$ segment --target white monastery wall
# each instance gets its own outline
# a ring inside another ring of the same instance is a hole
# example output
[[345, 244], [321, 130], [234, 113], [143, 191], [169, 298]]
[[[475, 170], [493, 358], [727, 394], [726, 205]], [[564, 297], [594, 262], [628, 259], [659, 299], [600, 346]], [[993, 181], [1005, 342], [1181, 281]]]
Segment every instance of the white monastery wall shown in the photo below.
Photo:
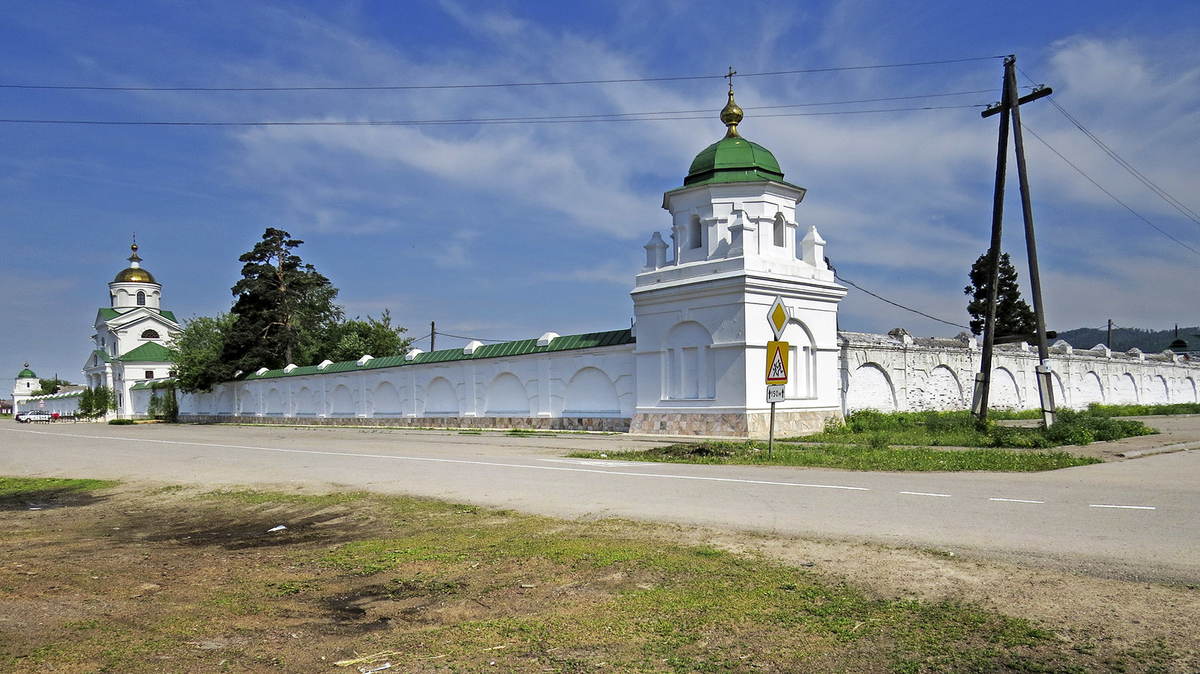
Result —
[[[969, 409], [972, 398], [975, 374], [980, 366], [981, 351], [976, 339], [915, 339], [899, 330], [887, 335], [840, 332], [843, 414], [866, 408], [881, 411], [913, 411]], [[1197, 403], [1197, 381], [1200, 377], [1200, 364], [1170, 352], [1148, 355], [1135, 349], [1125, 353], [1113, 353], [1101, 344], [1089, 350], [1076, 350], [1060, 340], [1050, 350], [1050, 366], [1053, 372], [1057, 407], [1081, 409], [1092, 403], [1119, 404]], [[1026, 344], [996, 346], [994, 357], [990, 408], [1037, 409], [1041, 408], [1035, 371], [1038, 361], [1036, 349]]]
[[[411, 363], [390, 367], [298, 375], [269, 377], [220, 384], [210, 393], [181, 395], [180, 420], [201, 422], [252, 421], [256, 423], [317, 423], [468, 427], [519, 427], [619, 431], [628, 430], [635, 407], [633, 344], [617, 346], [443, 362]], [[144, 410], [149, 401], [150, 390], [134, 391], [136, 409]]]

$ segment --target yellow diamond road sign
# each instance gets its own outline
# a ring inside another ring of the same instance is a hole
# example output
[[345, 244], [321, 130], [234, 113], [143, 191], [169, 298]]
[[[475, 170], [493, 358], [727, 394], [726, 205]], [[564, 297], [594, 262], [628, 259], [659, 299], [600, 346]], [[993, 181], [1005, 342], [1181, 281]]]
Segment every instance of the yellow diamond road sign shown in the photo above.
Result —
[[777, 341], [781, 339], [785, 328], [789, 319], [789, 313], [787, 309], [784, 305], [781, 297], [777, 296], [768, 311], [767, 317]]

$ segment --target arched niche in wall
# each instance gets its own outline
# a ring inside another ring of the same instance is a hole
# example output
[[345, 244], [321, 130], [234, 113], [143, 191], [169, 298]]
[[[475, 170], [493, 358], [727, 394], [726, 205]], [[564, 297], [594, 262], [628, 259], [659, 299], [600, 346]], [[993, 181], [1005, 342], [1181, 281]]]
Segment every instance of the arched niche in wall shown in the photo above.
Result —
[[383, 381], [377, 387], [374, 396], [374, 414], [378, 416], [396, 416], [402, 413], [400, 394], [391, 382]]
[[1101, 380], [1098, 374], [1093, 371], [1089, 371], [1082, 376], [1077, 389], [1078, 394], [1073, 402], [1077, 408], [1083, 408], [1090, 404], [1095, 403], [1102, 404], [1106, 401]]
[[670, 399], [715, 399], [715, 360], [712, 348], [712, 336], [705, 327], [696, 322], [688, 321], [677, 324], [668, 331], [663, 347], [663, 355], [667, 365], [663, 368], [666, 378], [663, 387], [664, 397]]
[[789, 380], [787, 386], [787, 399], [808, 399], [815, 398], [818, 391], [815, 341], [807, 325], [798, 319], [792, 318], [788, 322], [783, 336], [789, 344]]
[[285, 413], [284, 406], [284, 401], [282, 393], [276, 388], [272, 387], [267, 392], [265, 398], [265, 414], [269, 416], [281, 416]]
[[1019, 390], [1013, 373], [1003, 366], [993, 369], [989, 394], [989, 407], [997, 409], [1021, 409], [1022, 404]]
[[313, 391], [306, 386], [301, 388], [295, 393], [296, 402], [297, 416], [316, 416], [317, 412], [316, 407], [316, 399]]
[[1117, 379], [1114, 385], [1112, 400], [1114, 404], [1136, 404], [1139, 399], [1139, 394], [1136, 383], [1131, 373], [1122, 373]]
[[943, 411], [962, 409], [964, 403], [962, 384], [952, 369], [945, 365], [938, 365], [931, 370], [920, 389], [915, 390], [910, 384], [909, 395], [909, 405], [911, 409]]
[[1190, 377], [1184, 380], [1184, 395], [1185, 399], [1180, 402], [1198, 402], [1197, 389], [1196, 383], [1194, 379]]
[[1054, 398], [1056, 408], [1063, 407], [1070, 407], [1072, 401], [1068, 398], [1065, 385], [1060, 374], [1056, 371], [1051, 371], [1054, 388]]
[[234, 414], [252, 416], [259, 413], [258, 400], [248, 386], [243, 385], [238, 389], [236, 389], [234, 404], [235, 409]]
[[620, 404], [615, 385], [605, 372], [595, 367], [585, 367], [578, 371], [568, 383], [564, 397], [563, 416], [620, 416]]
[[330, 416], [341, 417], [350, 417], [355, 416], [353, 397], [349, 388], [343, 384], [339, 384], [333, 390], [330, 396], [331, 409]]
[[496, 376], [488, 387], [485, 409], [486, 414], [504, 416], [530, 416], [529, 398], [525, 387], [515, 375], [507, 371]]
[[1150, 379], [1145, 396], [1144, 400], [1146, 404], [1166, 404], [1169, 400], [1169, 388], [1165, 377], [1161, 375], [1156, 375]]
[[846, 411], [850, 412], [866, 409], [888, 412], [896, 411], [897, 407], [894, 389], [890, 378], [882, 367], [874, 363], [865, 363], [857, 368], [850, 376], [846, 393]]
[[457, 397], [453, 387], [448, 380], [443, 377], [437, 377], [430, 381], [425, 390], [425, 399], [424, 414], [436, 416], [457, 416], [460, 412]]
[[217, 395], [217, 399], [215, 409], [215, 414], [234, 414], [234, 397], [232, 391], [223, 387]]

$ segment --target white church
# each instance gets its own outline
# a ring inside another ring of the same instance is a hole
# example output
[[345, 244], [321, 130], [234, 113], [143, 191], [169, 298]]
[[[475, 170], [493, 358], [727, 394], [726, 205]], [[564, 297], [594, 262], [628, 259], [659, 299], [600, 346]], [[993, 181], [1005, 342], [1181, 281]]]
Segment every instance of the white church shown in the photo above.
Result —
[[[543, 334], [539, 338], [487, 345], [474, 341], [462, 348], [375, 358], [366, 353], [356, 361], [258, 370], [180, 400], [180, 420], [201, 423], [250, 423], [596, 430], [675, 435], [766, 437], [770, 408], [766, 398], [767, 346], [779, 326], [788, 345], [787, 384], [774, 412], [777, 435], [813, 433], [857, 408], [886, 411], [967, 409], [971, 401], [970, 385], [981, 364], [978, 342], [968, 334], [952, 339], [916, 339], [900, 328], [885, 336], [837, 331], [837, 308], [846, 292], [824, 260], [825, 239], [797, 214], [806, 189], [788, 182], [771, 151], [742, 137], [737, 127], [744, 117], [731, 92], [720, 116], [726, 135], [696, 155], [681, 186], [665, 193], [662, 207], [670, 213], [669, 242], [656, 231], [645, 246], [645, 263], [631, 290], [635, 320], [633, 328], [578, 335]], [[161, 286], [140, 266], [135, 244], [130, 264], [110, 285], [110, 305], [97, 315], [94, 350], [84, 369], [88, 385], [110, 385], [118, 392], [118, 417], [145, 416], [153, 391], [151, 383], [171, 375], [166, 346], [180, 328], [173, 314], [160, 308]], [[1196, 402], [1199, 366], [1176, 354], [1113, 353], [1101, 345], [1083, 352], [1061, 341], [1050, 350], [1055, 396], [1061, 407], [1084, 407], [1091, 402]], [[991, 401], [998, 407], [1037, 408], [1036, 351], [1023, 343], [998, 348], [993, 361]], [[72, 399], [55, 402], [67, 411]]]

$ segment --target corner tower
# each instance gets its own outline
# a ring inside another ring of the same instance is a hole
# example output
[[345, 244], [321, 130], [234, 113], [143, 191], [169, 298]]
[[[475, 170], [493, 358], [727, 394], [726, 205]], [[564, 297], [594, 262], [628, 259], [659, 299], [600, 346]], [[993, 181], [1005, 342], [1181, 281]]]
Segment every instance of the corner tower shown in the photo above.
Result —
[[727, 129], [724, 137], [697, 154], [681, 187], [665, 192], [663, 206], [672, 215], [670, 245], [656, 231], [646, 246], [646, 263], [632, 292], [637, 323], [637, 407], [630, 432], [749, 437], [767, 436], [769, 411], [765, 383], [767, 342], [774, 338], [766, 316], [776, 297], [781, 298], [789, 319], [782, 337], [791, 349], [786, 401], [777, 404], [776, 429], [778, 436], [820, 431], [827, 419], [840, 417], [836, 311], [847, 290], [836, 284], [822, 253], [825, 242], [812, 225], [801, 230], [795, 213], [807, 190], [786, 181], [774, 155], [764, 147], [742, 137], [737, 127], [744, 117], [730, 87], [728, 101], [720, 116]]

